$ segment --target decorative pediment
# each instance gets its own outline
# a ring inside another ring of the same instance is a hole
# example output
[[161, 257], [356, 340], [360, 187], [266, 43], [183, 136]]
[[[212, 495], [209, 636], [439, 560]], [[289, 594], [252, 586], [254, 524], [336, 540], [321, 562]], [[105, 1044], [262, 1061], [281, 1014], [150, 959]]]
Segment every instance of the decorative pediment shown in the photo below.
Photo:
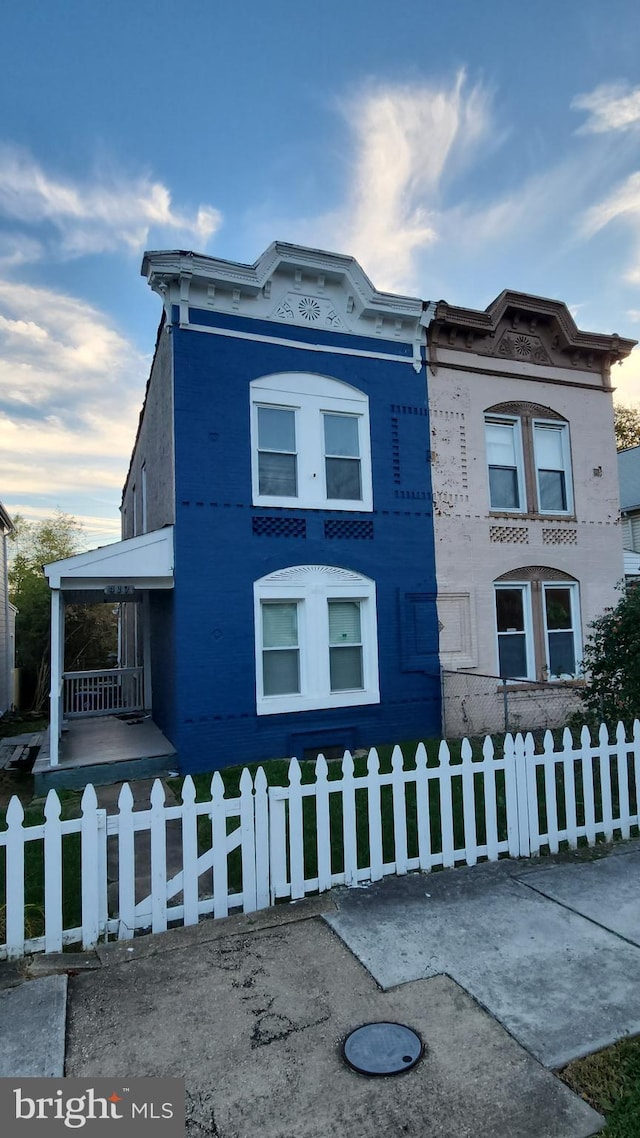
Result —
[[506, 358], [542, 364], [551, 364], [552, 360], [545, 348], [540, 336], [514, 332], [510, 330], [504, 330], [497, 346], [497, 351], [489, 352]]
[[443, 301], [438, 302], [428, 332], [431, 343], [437, 351], [438, 347], [525, 364], [591, 371], [607, 376], [612, 364], [625, 358], [637, 342], [618, 336], [586, 332], [579, 329], [566, 305], [559, 301], [505, 290], [483, 311], [460, 308]]
[[180, 250], [149, 252], [144, 254], [142, 270], [152, 289], [162, 296], [168, 323], [173, 323], [176, 309], [181, 327], [198, 326], [197, 311], [212, 311], [260, 320], [384, 339], [413, 345], [413, 359], [419, 364], [419, 349], [423, 339], [421, 320], [423, 308], [421, 299], [378, 291], [353, 257], [274, 241], [253, 265], [239, 264]]
[[310, 293], [301, 294], [288, 291], [280, 300], [270, 315], [270, 319], [279, 320], [287, 323], [310, 327], [347, 331], [347, 326], [335, 310], [333, 303], [325, 297], [314, 295]]

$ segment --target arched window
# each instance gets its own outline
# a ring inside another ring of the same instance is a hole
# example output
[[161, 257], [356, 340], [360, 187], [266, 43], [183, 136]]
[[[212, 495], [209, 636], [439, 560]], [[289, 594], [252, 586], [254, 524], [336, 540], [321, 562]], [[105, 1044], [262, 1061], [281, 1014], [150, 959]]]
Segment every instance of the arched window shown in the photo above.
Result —
[[303, 565], [282, 569], [262, 578], [254, 583], [257, 714], [274, 714], [319, 708], [344, 707], [379, 702], [378, 660], [375, 582], [347, 569], [318, 565]]
[[491, 511], [549, 515], [569, 515], [574, 511], [569, 432], [569, 425], [558, 413], [549, 408], [526, 402], [496, 404], [485, 412], [485, 425], [490, 507]]
[[251, 382], [251, 436], [253, 504], [274, 507], [369, 511], [373, 510], [368, 396], [348, 384], [324, 376], [308, 373], [288, 372], [263, 377]]
[[499, 675], [511, 679], [553, 680], [573, 678], [579, 675], [582, 650], [580, 623], [578, 582], [562, 571], [540, 566], [530, 566], [503, 574], [494, 582]]

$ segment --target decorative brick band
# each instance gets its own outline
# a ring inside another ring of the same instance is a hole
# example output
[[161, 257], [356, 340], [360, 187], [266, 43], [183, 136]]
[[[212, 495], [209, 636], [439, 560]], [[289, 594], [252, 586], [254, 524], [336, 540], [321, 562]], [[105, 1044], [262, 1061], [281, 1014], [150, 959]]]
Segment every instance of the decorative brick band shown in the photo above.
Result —
[[324, 525], [325, 538], [330, 539], [345, 539], [368, 540], [373, 539], [374, 535], [374, 528], [373, 521], [367, 520], [348, 520], [327, 520]]
[[527, 527], [519, 526], [490, 526], [490, 539], [492, 542], [517, 544], [518, 543], [529, 544], [529, 532]]
[[262, 516], [253, 516], [252, 521], [252, 529], [254, 534], [261, 536], [288, 537], [306, 538], [306, 520], [298, 518]]
[[542, 532], [543, 543], [552, 545], [577, 544], [577, 531], [574, 529], [557, 528], [559, 529], [543, 529]]

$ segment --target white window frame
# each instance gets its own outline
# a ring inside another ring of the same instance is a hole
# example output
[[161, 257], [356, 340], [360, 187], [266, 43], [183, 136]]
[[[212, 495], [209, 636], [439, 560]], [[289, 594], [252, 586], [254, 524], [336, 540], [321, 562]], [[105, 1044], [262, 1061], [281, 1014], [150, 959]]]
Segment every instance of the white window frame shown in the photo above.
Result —
[[[573, 491], [571, 472], [571, 458], [568, 423], [536, 418], [532, 420], [532, 440], [536, 482], [537, 510], [539, 514], [556, 516], [573, 514], [574, 510]], [[541, 504], [540, 481], [539, 477], [540, 465], [536, 445], [536, 428], [550, 429], [559, 433], [561, 440], [563, 471], [565, 480], [566, 506], [565, 510], [543, 510]]]
[[[262, 377], [251, 382], [251, 426], [252, 501], [254, 505], [283, 508], [344, 510], [366, 512], [373, 511], [369, 402], [367, 395], [345, 382], [312, 373], [288, 372]], [[297, 496], [261, 495], [259, 488], [258, 450], [258, 407], [293, 411], [295, 415], [297, 470]], [[358, 499], [336, 499], [327, 497], [325, 468], [324, 413], [354, 416], [358, 423], [358, 438], [362, 497]]]
[[[548, 681], [574, 679], [580, 674], [581, 662], [580, 650], [582, 643], [581, 634], [578, 584], [568, 581], [556, 581], [552, 582], [542, 582], [542, 613], [546, 661], [546, 673]], [[568, 590], [570, 596], [571, 616], [572, 626], [570, 630], [573, 634], [574, 640], [574, 672], [560, 675], [552, 675], [550, 669], [550, 657], [549, 630], [547, 624], [546, 597], [547, 593], [560, 590]]]
[[[357, 706], [380, 702], [375, 581], [351, 571], [330, 566], [303, 565], [277, 571], [254, 582], [255, 657], [256, 677], [256, 707], [258, 715], [281, 714], [315, 709]], [[269, 601], [296, 602], [298, 611], [298, 641], [300, 672], [300, 692], [269, 696], [264, 695], [262, 661], [262, 604]], [[329, 626], [328, 600], [359, 601], [362, 642], [363, 688], [332, 693], [330, 683]]]
[[[536, 599], [536, 611], [534, 616], [531, 582], [506, 580], [508, 581], [494, 582], [494, 596], [501, 589], [521, 590], [523, 596], [524, 629], [526, 649], [527, 669], [527, 676], [509, 677], [513, 682], [520, 680], [538, 681], [539, 675], [536, 664], [542, 663], [546, 681], [553, 682], [574, 679], [580, 674], [582, 639], [580, 615], [580, 591], [578, 582], [567, 580], [542, 580], [539, 594], [541, 611], [538, 612], [538, 600]], [[550, 671], [549, 632], [547, 625], [546, 606], [546, 593], [555, 590], [568, 590], [570, 594], [572, 629], [574, 638], [575, 672], [570, 675], [551, 676]], [[540, 621], [544, 642], [544, 661], [536, 660], [536, 641], [534, 633], [534, 621]], [[497, 672], [500, 673], [500, 634], [497, 628], [497, 610], [494, 598], [494, 611]]]
[[[569, 423], [558, 419], [546, 419], [542, 416], [534, 416], [503, 413], [498, 410], [484, 412], [485, 434], [485, 450], [489, 511], [494, 514], [529, 515], [548, 517], [571, 516], [574, 512], [574, 498]], [[514, 446], [520, 507], [508, 507], [492, 504], [489, 471], [490, 464], [486, 429], [488, 425], [510, 426], [514, 433]], [[536, 427], [557, 431], [560, 435], [567, 507], [563, 510], [542, 510], [539, 472], [541, 468], [536, 446]]]
[[[488, 489], [490, 509], [493, 512], [519, 514], [527, 512], [527, 499], [522, 436], [522, 427], [521, 420], [516, 416], [485, 414], [485, 440]], [[515, 507], [494, 506], [491, 500], [491, 488], [489, 472], [490, 467], [486, 434], [486, 429], [488, 425], [507, 426], [512, 428], [513, 434], [518, 496], [520, 505]]]
[[[509, 581], [494, 584], [494, 593], [507, 590], [515, 591], [519, 590], [522, 594], [523, 600], [523, 617], [525, 641], [527, 670], [525, 675], [517, 677], [508, 677], [513, 680], [522, 679], [536, 679], [535, 651], [533, 631], [533, 625], [531, 595], [531, 588], [528, 582]], [[500, 636], [509, 633], [499, 633], [497, 627], [497, 606], [494, 598], [494, 617], [496, 632], [496, 658], [498, 662], [497, 672], [500, 673]]]

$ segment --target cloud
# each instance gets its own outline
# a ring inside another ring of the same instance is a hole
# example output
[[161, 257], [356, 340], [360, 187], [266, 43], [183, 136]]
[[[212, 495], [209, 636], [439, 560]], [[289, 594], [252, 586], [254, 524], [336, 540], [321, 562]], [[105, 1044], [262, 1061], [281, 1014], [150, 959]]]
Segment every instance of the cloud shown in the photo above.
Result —
[[416, 287], [416, 256], [438, 239], [437, 220], [444, 186], [464, 169], [490, 131], [490, 94], [480, 85], [468, 87], [462, 71], [448, 87], [430, 84], [370, 85], [339, 105], [350, 131], [354, 155], [345, 204], [336, 211], [295, 224], [297, 240], [343, 250], [356, 255], [379, 289], [404, 290]]
[[602, 201], [588, 210], [584, 215], [582, 227], [586, 236], [591, 236], [615, 219], [625, 215], [631, 220], [640, 217], [640, 171], [630, 175], [625, 181], [620, 184]]
[[631, 239], [632, 259], [625, 273], [625, 278], [629, 283], [640, 284], [640, 171], [632, 174], [613, 189], [611, 193], [600, 202], [586, 211], [582, 218], [580, 227], [583, 235], [589, 238], [614, 221], [623, 220], [631, 230]]
[[[12, 513], [28, 497], [58, 505], [81, 518], [93, 519], [102, 505], [112, 516], [99, 532], [117, 533], [117, 508], [135, 432], [150, 361], [95, 308], [76, 298], [48, 289], [0, 281], [0, 496]], [[86, 515], [74, 507], [81, 500]]]
[[[30, 227], [48, 225], [54, 229], [57, 252], [66, 258], [126, 248], [135, 252], [146, 245], [151, 230], [181, 234], [203, 248], [221, 225], [221, 214], [213, 206], [204, 204], [191, 213], [175, 208], [168, 187], [146, 175], [130, 176], [105, 164], [94, 171], [93, 176], [77, 182], [47, 173], [28, 151], [9, 144], [0, 145], [0, 217]], [[39, 243], [23, 243], [16, 246], [17, 255], [24, 259], [38, 252]]]
[[590, 93], [576, 96], [571, 103], [571, 109], [590, 112], [590, 116], [577, 132], [581, 134], [590, 133], [603, 133], [611, 131], [625, 131], [640, 126], [640, 87], [630, 88], [628, 84], [603, 84], [597, 87]]

